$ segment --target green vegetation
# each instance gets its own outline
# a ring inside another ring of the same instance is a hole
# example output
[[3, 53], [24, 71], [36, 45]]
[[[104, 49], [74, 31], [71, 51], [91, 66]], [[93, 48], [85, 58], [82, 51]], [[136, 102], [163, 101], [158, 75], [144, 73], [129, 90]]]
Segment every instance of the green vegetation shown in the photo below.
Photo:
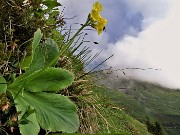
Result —
[[[105, 27], [106, 20], [99, 15], [102, 8], [101, 4], [97, 2], [93, 5], [93, 11], [99, 10], [95, 14], [88, 16], [87, 14], [87, 21], [81, 26], [77, 32], [70, 36], [71, 31], [62, 32], [61, 29], [65, 23], [58, 8], [61, 4], [56, 1], [58, 0], [45, 0], [31, 1], [27, 0], [23, 1], [19, 0], [0, 1], [0, 8], [4, 11], [0, 13], [1, 18], [0, 31], [0, 51], [1, 57], [0, 61], [1, 67], [0, 74], [0, 134], [18, 134], [27, 135], [48, 134], [52, 132], [69, 133], [74, 133], [83, 129], [79, 125], [83, 119], [79, 120], [78, 112], [82, 106], [82, 96], [81, 91], [86, 88], [80, 84], [87, 80], [83, 79], [84, 70], [84, 61], [85, 57], [89, 51], [87, 48], [80, 51], [78, 55], [74, 55], [74, 52], [82, 45], [83, 41], [78, 44], [83, 29], [88, 26], [95, 28], [98, 32], [102, 32], [101, 27]], [[92, 17], [98, 16], [95, 21]], [[101, 10], [97, 8], [101, 6]]]
[[146, 124], [149, 132], [155, 135], [163, 135], [163, 133], [161, 125], [156, 121], [155, 124], [153, 124], [150, 122], [148, 116], [147, 119]]
[[123, 108], [130, 115], [135, 118], [144, 123], [146, 123], [146, 118], [147, 116], [152, 123], [153, 123], [157, 122], [161, 124], [163, 128], [164, 134], [173, 135], [178, 135], [180, 131], [179, 127], [180, 123], [180, 91], [161, 87], [161, 86], [145, 82], [143, 82], [135, 80], [126, 80], [118, 77], [112, 74], [107, 74], [107, 71], [98, 71], [100, 72], [96, 72], [92, 75], [97, 85], [105, 87], [107, 88], [103, 91], [104, 95], [114, 103], [119, 106]]
[[[81, 49], [81, 45], [84, 43], [84, 39], [87, 34], [83, 34], [83, 29], [87, 26], [97, 30], [98, 34], [102, 33], [107, 21], [106, 19], [101, 16], [102, 6], [99, 2], [95, 2], [91, 11], [85, 23], [80, 25], [79, 29], [74, 33], [70, 30], [64, 30], [66, 23], [59, 9], [61, 5], [57, 0], [0, 0], [0, 11], [0, 134], [13, 135], [48, 135], [68, 133], [81, 133], [85, 134], [102, 133], [115, 133], [125, 135], [150, 135], [146, 125], [141, 123], [137, 120], [126, 114], [123, 108], [127, 107], [129, 110], [138, 109], [138, 113], [134, 113], [137, 119], [142, 121], [141, 117], [146, 115], [150, 118], [154, 118], [153, 114], [160, 118], [165, 114], [155, 113], [148, 115], [152, 110], [148, 107], [152, 104], [144, 104], [145, 110], [135, 102], [128, 102], [130, 94], [127, 96], [116, 91], [111, 91], [106, 88], [98, 87], [91, 81], [91, 77], [84, 71], [86, 66], [98, 55], [88, 56], [91, 51], [87, 46]], [[167, 110], [166, 115], [172, 113], [178, 117], [178, 111]], [[105, 94], [109, 94], [107, 99]], [[159, 111], [164, 111], [162, 107]], [[155, 128], [158, 129], [158, 123]], [[115, 85], [113, 81], [111, 85]], [[147, 87], [151, 88], [147, 83]], [[141, 97], [138, 101], [142, 101]], [[120, 103], [118, 98], [121, 98]], [[137, 92], [135, 95], [139, 96]]]
[[[32, 134], [38, 134], [40, 129], [39, 125], [44, 129], [48, 129], [52, 131], [56, 131], [73, 132], [77, 131], [79, 126], [79, 122], [78, 117], [76, 113], [77, 112], [75, 104], [71, 102], [68, 98], [63, 96], [59, 94], [51, 93], [44, 93], [47, 92], [56, 92], [61, 90], [67, 87], [72, 84], [74, 76], [68, 71], [61, 68], [57, 68], [51, 67], [51, 62], [58, 53], [56, 44], [52, 41], [50, 39], [41, 44], [43, 47], [40, 46], [40, 41], [42, 37], [41, 31], [39, 29], [35, 32], [32, 44], [32, 51], [31, 55], [24, 60], [29, 60], [26, 63], [28, 67], [24, 74], [21, 75], [14, 79], [15, 81], [8, 85], [6, 84], [3, 85], [7, 85], [7, 90], [13, 97], [13, 98], [17, 112], [21, 112], [21, 115], [18, 116], [19, 121], [18, 122], [20, 129], [21, 134], [26, 134], [28, 130], [28, 132]], [[44, 47], [50, 48], [50, 49], [44, 51]], [[42, 55], [41, 52], [45, 53], [47, 55]], [[5, 91], [0, 91], [1, 93]], [[28, 115], [30, 117], [27, 119]], [[34, 130], [30, 130], [33, 128]], [[30, 108], [33, 107], [33, 109]], [[28, 108], [28, 110], [25, 109]], [[31, 121], [31, 123], [28, 122]]]
[[100, 112], [105, 119], [105, 122], [101, 120], [100, 121], [100, 128], [99, 132], [102, 133], [118, 133], [126, 135], [150, 135], [150, 134], [147, 130], [147, 129], [146, 125], [143, 124], [138, 121], [124, 112], [123, 108], [120, 106], [115, 105], [110, 98], [113, 95], [110, 95], [106, 92], [108, 92], [108, 89], [104, 87], [97, 87], [97, 86], [93, 88], [93, 90], [98, 96], [100, 100], [100, 102], [98, 102], [101, 106]]

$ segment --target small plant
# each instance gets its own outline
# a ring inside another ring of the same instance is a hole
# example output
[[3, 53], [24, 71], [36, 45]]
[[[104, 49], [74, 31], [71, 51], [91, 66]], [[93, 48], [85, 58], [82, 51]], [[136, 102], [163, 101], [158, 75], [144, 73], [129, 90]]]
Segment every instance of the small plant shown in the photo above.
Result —
[[[4, 20], [9, 23], [5, 24], [13, 29], [7, 29], [0, 31], [5, 34], [1, 36], [2, 42], [0, 42], [0, 49], [8, 58], [3, 57], [2, 62], [2, 67], [0, 78], [0, 110], [2, 113], [1, 118], [8, 114], [8, 118], [1, 121], [0, 118], [0, 133], [9, 134], [6, 131], [7, 126], [13, 134], [16, 126], [19, 126], [19, 132], [23, 135], [36, 135], [40, 132], [40, 128], [44, 129], [47, 133], [52, 132], [72, 133], [78, 131], [79, 125], [79, 119], [77, 111], [77, 107], [75, 103], [71, 101], [68, 97], [60, 94], [62, 90], [65, 90], [69, 87], [73, 91], [72, 84], [79, 84], [81, 80], [74, 82], [78, 77], [69, 71], [58, 66], [59, 62], [64, 61], [62, 58], [66, 57], [67, 51], [72, 57], [74, 52], [79, 48], [81, 44], [77, 47], [72, 45], [75, 39], [85, 27], [90, 26], [96, 29], [99, 35], [102, 31], [108, 21], [101, 17], [99, 12], [102, 11], [102, 5], [98, 2], [94, 3], [93, 8], [86, 21], [72, 37], [66, 43], [62, 42], [63, 37], [57, 29], [58, 28], [63, 25], [62, 19], [58, 19], [59, 13], [57, 7], [61, 5], [57, 0], [31, 1], [25, 0], [24, 2], [17, 0], [18, 1], [9, 0], [8, 2], [4, 1], [0, 2], [1, 7], [5, 3], [7, 7], [17, 6], [25, 12], [21, 13], [16, 10], [15, 11], [24, 18], [20, 20], [21, 25], [11, 24], [7, 21], [12, 21], [15, 23], [14, 18], [11, 20], [5, 20], [12, 17], [9, 13]], [[39, 28], [34, 34], [33, 40], [28, 38], [31, 36], [33, 30]], [[24, 39], [18, 35], [16, 35], [18, 30], [24, 38]], [[74, 57], [76, 61], [81, 63], [79, 57]], [[21, 32], [21, 26], [23, 26], [26, 33]], [[26, 27], [28, 21], [32, 26]], [[0, 25], [0, 29], [4, 29], [4, 25]], [[12, 114], [12, 109], [17, 110]], [[79, 54], [81, 55], [85, 52], [84, 50]], [[62, 38], [60, 41], [57, 37]], [[29, 36], [25, 36], [27, 32]], [[8, 31], [12, 32], [10, 35]], [[20, 46], [16, 43], [20, 43]], [[11, 31], [14, 29], [15, 32]], [[15, 36], [17, 40], [14, 39]]]
[[31, 134], [35, 135], [39, 133], [40, 127], [46, 130], [52, 131], [56, 131], [69, 132], [69, 133], [77, 131], [79, 126], [79, 122], [77, 114], [77, 110], [75, 104], [66, 97], [59, 94], [55, 94], [56, 92], [61, 90], [67, 87], [72, 84], [73, 80], [73, 74], [68, 71], [64, 69], [51, 67], [56, 64], [51, 61], [58, 61], [53, 59], [59, 52], [56, 44], [53, 40], [49, 39], [42, 43], [40, 43], [42, 36], [40, 29], [35, 32], [32, 44], [32, 55], [28, 56], [23, 60], [21, 65], [22, 69], [26, 69], [25, 73], [14, 79], [15, 81], [11, 83], [7, 83], [1, 75], [1, 93], [6, 92], [12, 95], [17, 111], [21, 114], [18, 117], [18, 122], [20, 129], [21, 134], [25, 135], [27, 134]]

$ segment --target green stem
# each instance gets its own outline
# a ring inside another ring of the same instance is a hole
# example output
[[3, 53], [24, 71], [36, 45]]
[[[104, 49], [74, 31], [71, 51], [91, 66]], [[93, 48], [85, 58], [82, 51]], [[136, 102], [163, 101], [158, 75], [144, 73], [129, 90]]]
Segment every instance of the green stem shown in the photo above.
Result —
[[[74, 35], [70, 40], [62, 49], [54, 58], [54, 59], [41, 70], [37, 73], [39, 74], [34, 75], [34, 77], [29, 80], [27, 81], [29, 81], [36, 77], [40, 74], [46, 69], [49, 67], [51, 67], [59, 58], [66, 50], [67, 49], [68, 49], [73, 42], [74, 40], [78, 35], [85, 27], [90, 25], [90, 21], [88, 19], [84, 25], [82, 25], [82, 26]], [[26, 82], [21, 86], [23, 87], [26, 83]], [[9, 86], [12, 86], [13, 88], [12, 84], [15, 84], [13, 83]], [[22, 90], [20, 89], [21, 90], [17, 93], [20, 94], [18, 93]], [[19, 82], [18, 80], [17, 82]], [[16, 84], [16, 82], [14, 83]]]
[[50, 63], [45, 67], [43, 68], [45, 69], [53, 65], [58, 59], [66, 50], [67, 49], [68, 49], [73, 42], [74, 40], [78, 35], [85, 27], [89, 25], [89, 21], [86, 21], [86, 22], [74, 35], [67, 44], [67, 45], [62, 48], [62, 49]]
[[[67, 48], [68, 50], [68, 47], [72, 44], [74, 40], [77, 36], [85, 27], [89, 25], [90, 21], [89, 23], [89, 20], [87, 21], [86, 22], [75, 34], [70, 40], [64, 48], [56, 55], [54, 59], [41, 70], [40, 70], [38, 74], [37, 73], [35, 77], [34, 75], [34, 78], [40, 74], [46, 69], [49, 67], [51, 67], [59, 58], [66, 50]], [[30, 81], [29, 79], [28, 81]]]

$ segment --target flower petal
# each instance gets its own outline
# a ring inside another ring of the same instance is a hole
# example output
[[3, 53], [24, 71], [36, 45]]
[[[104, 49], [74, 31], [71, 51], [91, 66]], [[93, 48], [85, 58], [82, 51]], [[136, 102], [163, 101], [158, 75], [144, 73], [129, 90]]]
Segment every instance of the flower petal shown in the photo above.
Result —
[[99, 20], [101, 18], [102, 18], [99, 12], [98, 11], [93, 9], [90, 14], [92, 19], [94, 20], [92, 21], [96, 21], [95, 22]]
[[94, 9], [100, 12], [100, 11], [104, 10], [103, 9], [102, 5], [98, 2], [95, 2], [93, 5], [93, 9]]

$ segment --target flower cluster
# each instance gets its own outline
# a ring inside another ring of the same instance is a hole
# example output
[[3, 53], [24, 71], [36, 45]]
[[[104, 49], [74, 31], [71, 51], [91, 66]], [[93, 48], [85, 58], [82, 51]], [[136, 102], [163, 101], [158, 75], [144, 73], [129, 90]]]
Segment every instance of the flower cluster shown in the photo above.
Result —
[[103, 9], [101, 4], [99, 2], [95, 2], [93, 5], [92, 11], [91, 12], [89, 16], [89, 18], [91, 21], [91, 26], [97, 30], [98, 34], [99, 35], [103, 30], [104, 29], [107, 22], [107, 20], [100, 15], [100, 13]]

